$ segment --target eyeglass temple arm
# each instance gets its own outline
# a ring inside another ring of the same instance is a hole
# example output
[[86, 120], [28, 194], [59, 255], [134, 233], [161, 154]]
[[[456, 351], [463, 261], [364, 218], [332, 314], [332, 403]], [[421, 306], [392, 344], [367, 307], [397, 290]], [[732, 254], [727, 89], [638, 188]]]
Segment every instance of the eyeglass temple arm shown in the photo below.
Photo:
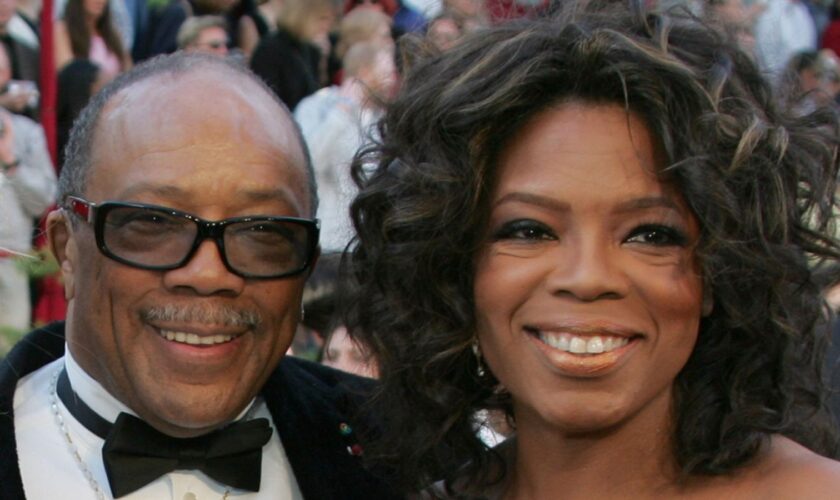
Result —
[[93, 217], [95, 205], [82, 199], [70, 196], [68, 198], [68, 207], [69, 209], [85, 219], [89, 223], [93, 221]]

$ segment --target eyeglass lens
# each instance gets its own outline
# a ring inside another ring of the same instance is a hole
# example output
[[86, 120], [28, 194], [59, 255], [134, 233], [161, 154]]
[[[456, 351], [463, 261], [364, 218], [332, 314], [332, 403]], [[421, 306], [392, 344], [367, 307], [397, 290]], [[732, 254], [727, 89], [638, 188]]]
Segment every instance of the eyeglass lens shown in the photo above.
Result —
[[[114, 207], [106, 213], [103, 229], [104, 242], [109, 251], [119, 258], [141, 266], [152, 267], [171, 267], [180, 265], [192, 249], [198, 233], [198, 223], [184, 216], [152, 208], [126, 207]], [[229, 266], [240, 273], [255, 276], [272, 276], [298, 270], [306, 263], [309, 235], [306, 226], [289, 221], [258, 220], [232, 222], [226, 225], [223, 234], [224, 251]]]

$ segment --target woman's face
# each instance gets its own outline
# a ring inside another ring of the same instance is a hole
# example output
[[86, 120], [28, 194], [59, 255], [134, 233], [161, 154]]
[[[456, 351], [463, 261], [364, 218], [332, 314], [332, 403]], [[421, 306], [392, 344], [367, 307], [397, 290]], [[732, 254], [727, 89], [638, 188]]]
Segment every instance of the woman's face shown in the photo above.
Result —
[[86, 15], [94, 19], [99, 19], [102, 15], [108, 3], [108, 0], [83, 0], [83, 7]]
[[519, 130], [501, 156], [486, 239], [477, 257], [474, 289], [478, 338], [488, 366], [512, 396], [518, 428], [536, 424], [567, 432], [583, 432], [607, 428], [646, 413], [658, 423], [668, 416], [674, 379], [685, 364], [695, 344], [702, 307], [702, 281], [694, 251], [699, 225], [674, 186], [660, 181], [654, 173], [664, 165], [658, 143], [641, 119], [620, 106], [567, 103], [538, 114]]
[[314, 13], [307, 22], [306, 27], [306, 38], [312, 41], [321, 40], [326, 38], [333, 27], [336, 17], [334, 12], [330, 9], [324, 9]]
[[331, 333], [325, 346], [322, 364], [350, 373], [366, 377], [375, 378], [378, 376], [378, 370], [376, 364], [349, 335], [345, 327], [341, 326]]

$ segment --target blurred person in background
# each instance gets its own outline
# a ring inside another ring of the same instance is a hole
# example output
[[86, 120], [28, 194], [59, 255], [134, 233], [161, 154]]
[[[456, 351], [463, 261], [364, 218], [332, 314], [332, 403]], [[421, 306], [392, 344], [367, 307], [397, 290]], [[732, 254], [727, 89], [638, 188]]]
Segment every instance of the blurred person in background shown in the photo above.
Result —
[[64, 162], [65, 148], [73, 123], [94, 94], [112, 79], [113, 75], [101, 71], [95, 63], [85, 59], [74, 59], [57, 74], [58, 86], [56, 116], [57, 122], [57, 141], [58, 163], [60, 168]]
[[455, 16], [461, 20], [462, 30], [465, 33], [471, 32], [488, 25], [489, 18], [486, 6], [483, 0], [443, 0], [443, 11]]
[[746, 53], [755, 54], [755, 38], [752, 27], [758, 14], [764, 10], [764, 4], [757, 2], [748, 7], [740, 0], [708, 0], [705, 13], [711, 22], [733, 38]]
[[[335, 46], [334, 55], [340, 64], [350, 47], [360, 42], [370, 42], [383, 47], [394, 47], [394, 40], [392, 36], [392, 23], [391, 18], [380, 10], [363, 7], [357, 7], [352, 10], [341, 19], [339, 25], [337, 42]], [[333, 84], [340, 84], [343, 77], [343, 72], [340, 68], [333, 76]]]
[[[109, 16], [114, 29], [118, 35], [126, 52], [130, 54], [133, 48], [134, 41], [143, 23], [147, 22], [143, 15], [147, 7], [146, 0], [109, 0], [108, 4], [109, 10]], [[55, 20], [62, 19], [66, 11], [66, 7], [69, 0], [53, 0], [53, 12]], [[159, 5], [158, 2], [153, 0], [152, 5]]]
[[227, 24], [224, 18], [220, 16], [196, 16], [186, 20], [179, 30], [177, 40], [179, 50], [190, 52], [201, 52], [221, 56], [228, 56], [228, 35], [226, 29]]
[[339, 370], [365, 377], [372, 378], [378, 378], [378, 368], [375, 361], [359, 342], [350, 337], [345, 326], [339, 325], [328, 334], [323, 350], [321, 363]]
[[246, 15], [241, 17], [239, 21], [239, 31], [237, 43], [245, 56], [249, 59], [260, 40], [277, 29], [277, 19], [282, 8], [283, 0], [260, 0], [256, 5], [251, 4]]
[[794, 55], [802, 51], [815, 50], [817, 45], [817, 34], [815, 24], [806, 4], [801, 0], [766, 0], [766, 9], [757, 16], [753, 29], [755, 40], [755, 53], [759, 65], [773, 83], [779, 84], [785, 69]]
[[346, 328], [342, 326], [339, 311], [339, 271], [342, 254], [337, 252], [328, 252], [321, 255], [315, 268], [305, 284], [303, 294], [303, 307], [304, 313], [292, 344], [290, 354], [318, 361], [322, 364], [347, 372], [375, 379], [378, 371], [375, 362], [359, 344], [348, 337]]
[[294, 114], [309, 148], [318, 185], [319, 205], [317, 215], [321, 223], [321, 247], [326, 251], [342, 252], [354, 234], [349, 217], [349, 206], [356, 191], [350, 175], [350, 165], [355, 153], [370, 137], [374, 125], [382, 113], [382, 105], [392, 97], [397, 82], [392, 45], [363, 42], [352, 46], [344, 56], [345, 76], [341, 85], [322, 89], [301, 101]]
[[344, 0], [344, 9], [345, 15], [357, 9], [369, 9], [378, 11], [384, 13], [392, 19], [393, 25], [393, 37], [396, 39], [407, 33], [422, 31], [426, 24], [426, 17], [411, 7], [401, 0]]
[[262, 37], [268, 34], [269, 30], [268, 26], [262, 22], [262, 18], [259, 13], [256, 0], [238, 0], [225, 16], [228, 22], [229, 28], [228, 30], [232, 46], [242, 53], [242, 55], [246, 61], [250, 59], [254, 49]]
[[34, 28], [17, 13], [15, 0], [0, 0], [0, 42], [5, 48], [11, 72], [11, 77], [0, 91], [0, 106], [5, 108], [15, 113], [23, 113], [33, 118], [37, 115], [36, 110], [38, 97], [37, 86], [39, 75], [39, 40]]
[[[30, 327], [31, 311], [29, 288], [29, 278], [24, 270], [16, 263], [16, 258], [26, 258], [32, 247], [33, 221], [44, 213], [55, 200], [56, 190], [56, 178], [54, 168], [49, 156], [42, 127], [27, 117], [0, 110], [0, 326], [23, 332]], [[11, 78], [10, 63], [5, 47], [0, 46], [0, 87], [7, 85]]]
[[276, 32], [279, 17], [283, 7], [284, 0], [262, 0], [257, 7], [257, 17], [260, 19], [256, 21], [258, 25], [260, 24], [264, 25], [268, 33]]
[[147, 4], [145, 28], [139, 32], [132, 55], [136, 63], [156, 55], [175, 52], [178, 48], [177, 35], [183, 24], [192, 17], [213, 16], [220, 16], [224, 18], [228, 49], [239, 49], [240, 36], [243, 31], [239, 29], [241, 25], [248, 24], [242, 21], [257, 10], [252, 0], [160, 0], [162, 1]]
[[429, 42], [439, 51], [444, 52], [454, 47], [463, 34], [462, 23], [459, 17], [447, 12], [444, 12], [437, 16], [429, 22], [426, 35]]
[[834, 104], [840, 89], [840, 64], [836, 55], [830, 49], [824, 49], [820, 51], [804, 51], [793, 56], [783, 77], [782, 95], [803, 115], [812, 112], [819, 107]]
[[98, 65], [101, 71], [115, 76], [130, 67], [132, 63], [119, 36], [111, 21], [109, 0], [68, 0], [62, 19], [55, 23], [54, 30], [55, 65], [59, 71], [73, 59], [87, 59]]
[[820, 44], [821, 48], [831, 49], [836, 55], [840, 56], [840, 0], [834, 0], [831, 5], [829, 17], [830, 18], [828, 26], [823, 31]]
[[285, 0], [278, 22], [278, 30], [262, 39], [255, 49], [250, 62], [251, 69], [262, 78], [290, 110], [294, 110], [300, 100], [326, 85], [328, 81], [327, 68], [327, 60], [332, 47], [328, 36], [336, 20], [336, 8], [333, 0]]

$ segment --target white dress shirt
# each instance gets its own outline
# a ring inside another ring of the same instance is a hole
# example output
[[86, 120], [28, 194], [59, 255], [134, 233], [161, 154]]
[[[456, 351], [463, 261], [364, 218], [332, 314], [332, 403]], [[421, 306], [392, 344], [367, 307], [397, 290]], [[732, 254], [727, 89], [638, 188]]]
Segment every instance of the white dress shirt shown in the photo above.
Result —
[[[14, 399], [14, 422], [20, 469], [27, 500], [70, 498], [77, 500], [97, 499], [94, 489], [85, 477], [82, 466], [73, 455], [65, 435], [61, 432], [51, 408], [52, 400], [51, 392], [53, 376], [65, 366], [73, 389], [84, 402], [106, 420], [113, 422], [120, 412], [136, 414], [111, 395], [82, 369], [65, 348], [66, 355], [21, 379], [18, 384]], [[232, 500], [302, 499], [301, 493], [267, 407], [261, 398], [256, 398], [241, 416], [250, 413], [255, 418], [268, 418], [274, 431], [270, 440], [263, 448], [260, 492], [252, 492], [230, 488], [197, 471], [174, 471], [163, 476], [134, 492], [121, 498], [128, 500], [198, 500], [226, 498]], [[80, 457], [107, 498], [112, 498], [101, 455], [101, 449], [104, 441], [75, 420], [57, 397], [59, 410], [71, 439], [78, 449]]]

